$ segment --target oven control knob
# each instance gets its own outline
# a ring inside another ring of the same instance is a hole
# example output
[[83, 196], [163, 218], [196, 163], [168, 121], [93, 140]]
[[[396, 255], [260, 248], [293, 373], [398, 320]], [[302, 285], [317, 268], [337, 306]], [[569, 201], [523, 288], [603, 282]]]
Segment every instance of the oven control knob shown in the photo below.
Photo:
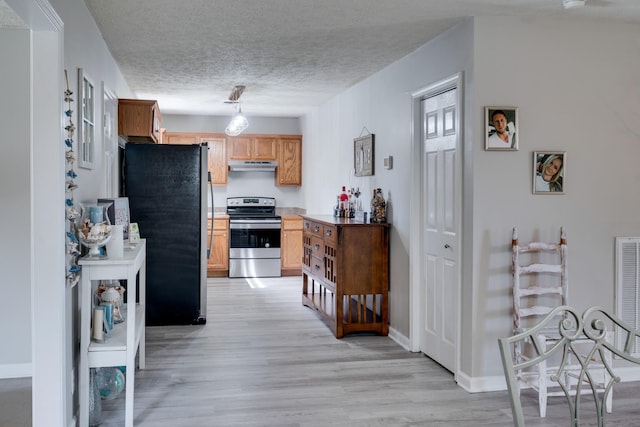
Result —
[[269, 248], [270, 246], [269, 242], [268, 244], [267, 242], [265, 245], [265, 248]]

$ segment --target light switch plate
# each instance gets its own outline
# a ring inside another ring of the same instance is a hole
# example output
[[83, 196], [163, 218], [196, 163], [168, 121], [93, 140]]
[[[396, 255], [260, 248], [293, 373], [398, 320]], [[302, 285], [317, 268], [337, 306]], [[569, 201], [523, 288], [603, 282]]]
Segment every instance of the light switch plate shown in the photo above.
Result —
[[392, 169], [393, 158], [392, 156], [388, 156], [383, 159], [383, 164], [385, 169]]

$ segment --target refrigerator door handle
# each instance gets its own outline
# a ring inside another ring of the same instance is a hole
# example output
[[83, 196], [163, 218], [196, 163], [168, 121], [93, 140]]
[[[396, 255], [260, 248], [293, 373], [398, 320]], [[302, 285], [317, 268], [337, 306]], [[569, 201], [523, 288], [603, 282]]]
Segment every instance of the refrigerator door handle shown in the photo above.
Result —
[[211, 232], [209, 238], [209, 242], [207, 250], [207, 259], [210, 259], [212, 248], [214, 229], [214, 219], [213, 190], [211, 173], [212, 172], [208, 171], [208, 185], [209, 187], [212, 206], [211, 213]]

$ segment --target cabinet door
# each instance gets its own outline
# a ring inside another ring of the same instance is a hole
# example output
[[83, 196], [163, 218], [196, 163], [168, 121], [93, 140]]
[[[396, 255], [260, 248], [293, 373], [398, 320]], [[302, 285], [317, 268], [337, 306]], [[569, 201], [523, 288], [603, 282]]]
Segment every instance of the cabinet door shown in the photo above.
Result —
[[160, 129], [161, 115], [156, 101], [152, 100], [124, 99], [120, 98], [118, 105], [118, 127], [119, 135], [122, 136], [130, 142], [138, 142], [147, 143], [149, 142], [158, 143], [160, 138]]
[[301, 186], [301, 180], [302, 159], [301, 154], [301, 139], [297, 138], [280, 139], [278, 142], [278, 163], [276, 175], [276, 185], [289, 186]]
[[283, 270], [288, 269], [294, 269], [301, 270], [302, 264], [302, 250], [303, 232], [300, 230], [289, 230], [282, 232], [282, 253], [281, 266]]
[[198, 144], [198, 135], [196, 134], [183, 133], [169, 132], [165, 132], [163, 139], [163, 143], [166, 144], [189, 145]]
[[251, 160], [252, 150], [252, 139], [245, 137], [232, 137], [228, 139], [227, 147], [228, 155], [230, 160]]
[[209, 237], [211, 232], [213, 232], [213, 242], [211, 251], [211, 255], [208, 261], [207, 268], [209, 277], [218, 276], [224, 276], [228, 274], [228, 221], [224, 219], [214, 219], [214, 229], [212, 230], [209, 225], [208, 229]]
[[228, 178], [228, 169], [226, 155], [226, 138], [212, 138], [202, 137], [199, 142], [208, 144], [208, 169], [211, 174], [213, 185], [226, 185]]
[[302, 266], [303, 243], [302, 218], [294, 216], [288, 217], [282, 216], [282, 222], [281, 245], [281, 267], [283, 275], [300, 275]]
[[277, 139], [270, 137], [255, 137], [253, 143], [252, 160], [269, 161], [276, 160], [277, 150], [276, 151], [277, 143]]

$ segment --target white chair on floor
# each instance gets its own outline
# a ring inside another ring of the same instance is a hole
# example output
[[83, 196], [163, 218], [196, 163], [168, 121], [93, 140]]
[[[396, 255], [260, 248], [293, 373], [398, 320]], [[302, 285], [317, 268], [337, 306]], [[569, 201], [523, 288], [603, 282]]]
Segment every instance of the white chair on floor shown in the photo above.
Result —
[[[513, 228], [512, 240], [513, 306], [514, 335], [523, 333], [535, 325], [557, 307], [566, 306], [568, 302], [567, 241], [564, 228], [560, 228], [560, 238], [558, 243], [534, 242], [519, 244], [517, 229]], [[576, 372], [581, 369], [575, 355], [567, 360], [567, 364], [560, 369], [561, 360], [544, 360], [531, 369], [520, 371], [517, 376], [520, 386], [537, 390], [540, 416], [546, 417], [547, 396], [565, 396], [565, 390], [575, 394], [576, 379], [580, 377]], [[539, 351], [545, 352], [547, 347], [550, 347], [560, 339], [557, 323], [547, 330], [538, 331], [538, 345], [542, 348], [534, 348], [531, 342], [521, 341], [514, 343], [514, 362], [517, 364], [537, 355]], [[598, 383], [595, 389], [604, 391], [604, 386], [608, 381], [608, 374], [601, 363], [590, 360], [591, 372], [595, 372], [591, 378]], [[578, 339], [575, 343], [576, 347], [584, 344], [586, 355], [592, 342]], [[606, 411], [611, 413], [612, 396], [609, 392], [606, 402]], [[581, 393], [591, 393], [591, 387], [581, 387]], [[612, 342], [614, 333], [608, 331], [606, 340]], [[563, 316], [564, 312], [558, 310], [558, 315]]]

